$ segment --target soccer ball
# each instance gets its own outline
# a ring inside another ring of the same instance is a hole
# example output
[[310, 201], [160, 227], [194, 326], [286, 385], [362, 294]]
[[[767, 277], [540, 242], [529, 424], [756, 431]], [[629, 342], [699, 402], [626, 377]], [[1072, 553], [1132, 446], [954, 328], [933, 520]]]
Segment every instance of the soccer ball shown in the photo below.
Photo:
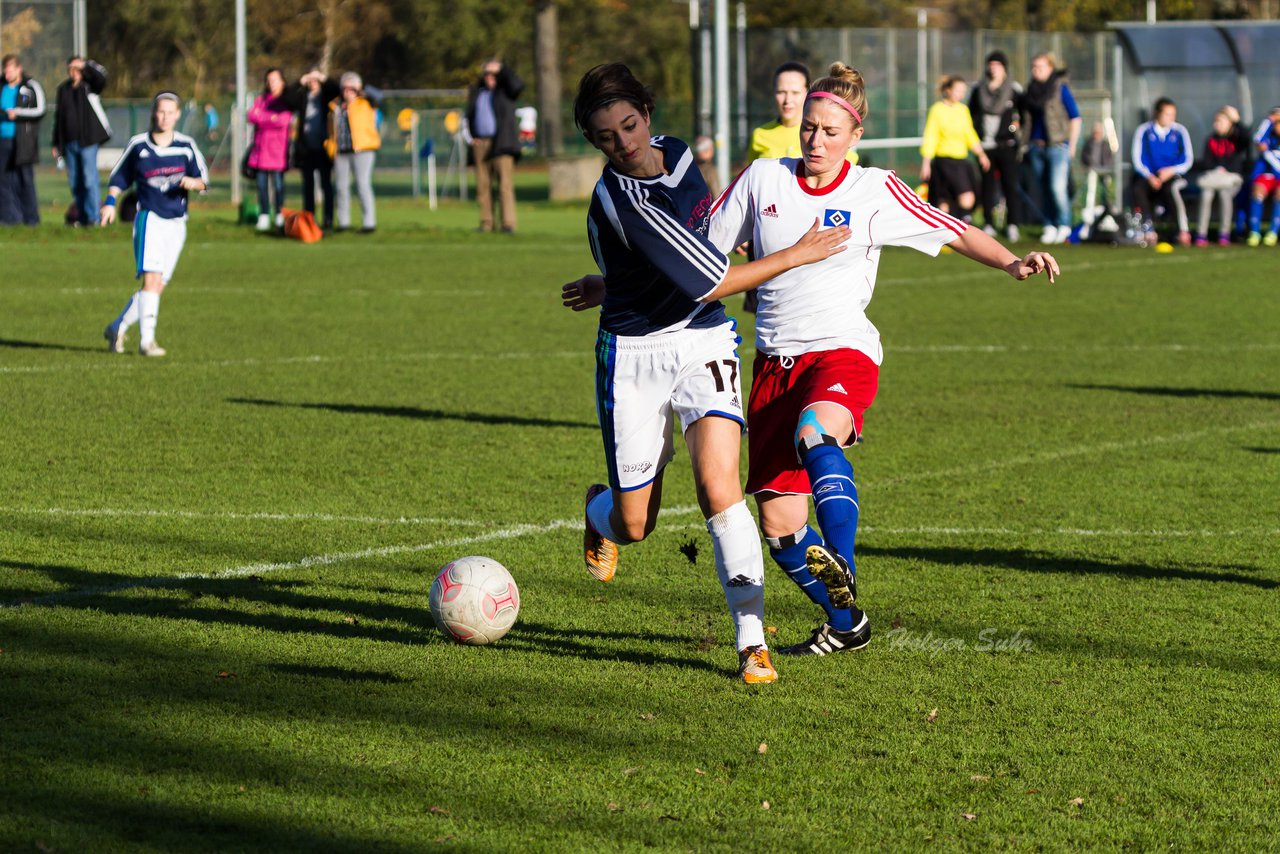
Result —
[[430, 589], [430, 607], [436, 625], [445, 635], [458, 642], [471, 645], [484, 645], [502, 638], [516, 622], [520, 605], [519, 591], [510, 573], [498, 561], [482, 556], [467, 556], [455, 560], [444, 567], [436, 577]]

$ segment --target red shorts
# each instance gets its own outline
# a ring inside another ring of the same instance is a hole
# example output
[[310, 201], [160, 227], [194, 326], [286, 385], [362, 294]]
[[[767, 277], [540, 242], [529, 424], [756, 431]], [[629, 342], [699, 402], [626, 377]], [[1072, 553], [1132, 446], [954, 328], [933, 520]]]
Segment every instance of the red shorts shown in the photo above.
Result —
[[[854, 433], [849, 440], [850, 445], [862, 431], [864, 411], [871, 406], [878, 388], [878, 366], [864, 353], [849, 348], [804, 354], [796, 357], [769, 357], [757, 355], [753, 367], [753, 379], [748, 411], [749, 467], [746, 491], [750, 494], [764, 492], [810, 494], [809, 477], [798, 460], [794, 436], [803, 411], [816, 403], [832, 403], [849, 410], [854, 426]], [[784, 358], [791, 362], [790, 368], [783, 367]]]
[[1252, 185], [1255, 189], [1261, 187], [1264, 196], [1273, 194], [1278, 189], [1280, 189], [1280, 177], [1270, 173], [1264, 173], [1254, 178]]

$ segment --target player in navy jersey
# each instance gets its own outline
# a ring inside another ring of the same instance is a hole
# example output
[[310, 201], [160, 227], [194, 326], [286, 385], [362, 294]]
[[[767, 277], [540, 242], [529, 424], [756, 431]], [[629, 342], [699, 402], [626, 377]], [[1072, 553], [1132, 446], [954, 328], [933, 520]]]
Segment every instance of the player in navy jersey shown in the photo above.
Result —
[[133, 137], [113, 169], [108, 182], [108, 194], [101, 209], [101, 224], [106, 227], [114, 221], [117, 201], [129, 186], [137, 187], [138, 209], [133, 226], [133, 239], [137, 277], [143, 280], [142, 288], [133, 294], [118, 317], [106, 327], [104, 334], [111, 352], [122, 353], [128, 328], [137, 321], [141, 335], [139, 354], [152, 357], [163, 356], [167, 352], [156, 343], [155, 336], [160, 296], [171, 277], [185, 240], [189, 192], [207, 190], [208, 174], [205, 162], [193, 139], [174, 130], [180, 114], [179, 97], [171, 92], [161, 92], [154, 98], [149, 132]]
[[[856, 603], [854, 545], [859, 509], [853, 470], [843, 450], [855, 442], [877, 390], [882, 351], [878, 331], [864, 313], [873, 295], [881, 250], [886, 246], [906, 246], [937, 256], [942, 246], [1020, 279], [1045, 271], [1052, 282], [1059, 268], [1051, 255], [1034, 251], [1021, 260], [982, 231], [927, 204], [891, 172], [848, 164], [845, 154], [861, 138], [868, 107], [862, 75], [841, 63], [834, 63], [828, 76], [810, 86], [800, 130], [802, 157], [754, 161], [716, 201], [708, 236], [723, 251], [749, 239], [764, 253], [787, 245], [817, 217], [825, 224], [852, 227], [848, 251], [815, 264], [782, 273], [759, 287], [756, 358], [748, 414], [750, 432], [747, 492], [756, 495], [761, 523], [773, 559], [827, 615], [808, 639], [782, 650], [785, 654], [820, 655], [863, 648], [871, 639], [870, 621]], [[807, 525], [811, 495], [820, 533]]]
[[595, 484], [587, 491], [584, 554], [588, 570], [600, 581], [611, 581], [617, 567], [618, 545], [643, 540], [657, 524], [664, 468], [673, 455], [672, 420], [678, 417], [690, 455], [699, 504], [711, 535], [717, 572], [736, 626], [739, 674], [749, 684], [776, 680], [763, 633], [763, 557], [756, 525], [744, 501], [739, 478], [739, 450], [744, 419], [739, 390], [736, 325], [727, 318], [718, 298], [748, 289], [795, 266], [822, 260], [839, 251], [848, 229], [819, 230], [816, 222], [794, 242], [763, 259], [734, 267], [704, 236], [713, 200], [687, 146], [675, 138], [649, 135], [654, 96], [623, 64], [599, 65], [583, 76], [575, 102], [575, 120], [589, 142], [608, 158], [588, 213], [588, 235], [601, 276], [589, 276], [564, 286], [564, 304], [577, 311], [603, 304], [597, 343], [597, 405], [605, 446], [609, 485]]

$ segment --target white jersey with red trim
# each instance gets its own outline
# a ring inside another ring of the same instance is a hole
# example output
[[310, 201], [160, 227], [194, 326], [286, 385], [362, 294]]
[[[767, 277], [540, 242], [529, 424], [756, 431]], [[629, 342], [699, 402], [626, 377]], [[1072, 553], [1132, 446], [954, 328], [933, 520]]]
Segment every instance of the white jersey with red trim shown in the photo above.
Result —
[[733, 181], [713, 206], [708, 239], [725, 253], [748, 239], [754, 241], [756, 258], [787, 248], [799, 240], [817, 218], [822, 227], [850, 226], [853, 233], [845, 251], [818, 263], [792, 269], [760, 286], [756, 325], [756, 350], [767, 355], [784, 356], [841, 348], [859, 349], [879, 365], [883, 357], [879, 333], [864, 313], [874, 291], [881, 250], [884, 246], [906, 246], [936, 257], [942, 247], [964, 233], [965, 223], [925, 203], [891, 171], [845, 164], [838, 180], [816, 191], [803, 182], [803, 160], [788, 158], [756, 160]]

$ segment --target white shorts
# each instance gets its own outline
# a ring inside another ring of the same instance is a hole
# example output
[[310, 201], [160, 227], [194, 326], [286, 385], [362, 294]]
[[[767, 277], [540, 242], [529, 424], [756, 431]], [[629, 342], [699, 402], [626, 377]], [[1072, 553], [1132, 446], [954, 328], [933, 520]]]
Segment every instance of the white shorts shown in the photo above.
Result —
[[176, 266], [185, 241], [186, 231], [186, 218], [166, 219], [142, 208], [138, 213], [134, 221], [133, 241], [137, 272], [136, 277], [140, 278], [145, 273], [160, 273], [163, 283], [168, 283]]
[[672, 435], [673, 415], [679, 419], [682, 433], [693, 423], [708, 415], [724, 416], [745, 426], [736, 346], [740, 341], [734, 321], [709, 329], [687, 329], [651, 336], [617, 336], [600, 330], [597, 343], [597, 408], [604, 441], [610, 486], [627, 492], [651, 483], [674, 454]]

